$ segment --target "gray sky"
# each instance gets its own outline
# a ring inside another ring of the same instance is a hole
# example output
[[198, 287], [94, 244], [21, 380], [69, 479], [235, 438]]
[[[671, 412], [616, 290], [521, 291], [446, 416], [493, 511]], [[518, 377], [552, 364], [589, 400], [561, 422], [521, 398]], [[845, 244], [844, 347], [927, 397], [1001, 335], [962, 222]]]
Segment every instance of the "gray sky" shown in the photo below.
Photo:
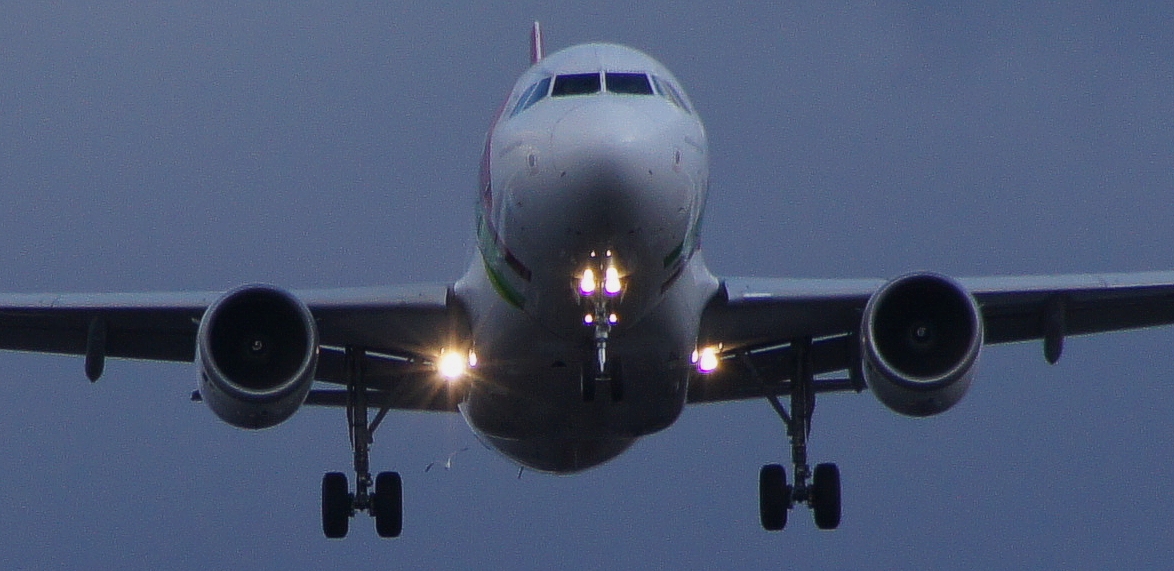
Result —
[[[488, 120], [526, 63], [528, 22], [543, 20], [550, 50], [585, 41], [617, 41], [645, 50], [674, 70], [705, 119], [710, 135], [713, 181], [703, 240], [710, 266], [722, 276], [889, 277], [918, 268], [963, 275], [1174, 269], [1174, 10], [1167, 2], [984, 7], [911, 3], [832, 3], [764, 9], [756, 3], [613, 2], [586, 8], [534, 2], [437, 3], [429, 8], [333, 2], [315, 5], [245, 2], [7, 4], [0, 27], [0, 290], [16, 292], [222, 289], [257, 279], [295, 288], [454, 280], [470, 260], [476, 168]], [[278, 428], [255, 433], [232, 429], [186, 397], [196, 384], [192, 366], [112, 362], [96, 387], [85, 382], [80, 359], [1, 353], [0, 414], [0, 567], [257, 568], [387, 567], [622, 568], [1158, 568], [1173, 562], [1174, 394], [1168, 389], [1174, 329], [1070, 339], [1060, 365], [1047, 367], [1037, 344], [987, 349], [968, 398], [944, 416], [918, 420], [896, 416], [867, 394], [821, 397], [814, 424], [813, 461], [838, 461], [844, 476], [844, 524], [834, 533], [818, 532], [804, 511], [780, 535], [763, 532], [757, 520], [757, 473], [762, 463], [788, 460], [782, 426], [764, 401], [689, 408], [677, 424], [603, 467], [570, 478], [524, 473], [478, 444], [457, 415], [392, 415], [378, 432], [372, 465], [402, 471], [406, 489], [405, 534], [395, 541], [376, 540], [372, 522], [361, 517], [342, 543], [321, 539], [318, 490], [322, 473], [351, 467], [344, 418], [340, 410], [304, 410]], [[425, 465], [465, 446], [451, 471], [422, 472]]]

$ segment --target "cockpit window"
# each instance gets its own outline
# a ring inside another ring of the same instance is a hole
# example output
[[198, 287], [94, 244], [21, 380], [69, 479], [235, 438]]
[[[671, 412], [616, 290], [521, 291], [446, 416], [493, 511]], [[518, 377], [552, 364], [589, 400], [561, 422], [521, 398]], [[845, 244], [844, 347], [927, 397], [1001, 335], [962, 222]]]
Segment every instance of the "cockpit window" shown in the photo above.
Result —
[[551, 80], [551, 77], [547, 77], [532, 85], [523, 93], [511, 114], [511, 117], [530, 107], [547, 96]]
[[610, 72], [605, 74], [607, 91], [618, 94], [649, 95], [653, 95], [653, 90], [647, 76], [642, 73], [622, 73]]
[[656, 87], [657, 91], [664, 97], [680, 108], [688, 113], [693, 113], [686, 101], [675, 86], [669, 81], [653, 75], [651, 78]]
[[591, 73], [587, 74], [580, 74], [560, 75], [555, 77], [551, 96], [555, 97], [564, 96], [580, 95], [598, 93], [601, 89], [600, 75], [597, 73]]

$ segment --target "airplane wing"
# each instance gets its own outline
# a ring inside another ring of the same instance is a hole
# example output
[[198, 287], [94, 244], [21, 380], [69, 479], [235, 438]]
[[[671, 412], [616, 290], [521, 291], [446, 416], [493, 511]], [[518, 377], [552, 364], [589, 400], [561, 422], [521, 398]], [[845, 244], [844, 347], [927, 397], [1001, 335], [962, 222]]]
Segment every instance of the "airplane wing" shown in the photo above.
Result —
[[[703, 313], [699, 345], [721, 343], [724, 360], [721, 369], [691, 382], [687, 401], [694, 403], [747, 399], [786, 393], [792, 362], [789, 343], [798, 338], [812, 338], [811, 355], [813, 373], [820, 376], [845, 370], [849, 378], [827, 380], [816, 384], [816, 391], [863, 390], [859, 369], [859, 333], [862, 315], [869, 298], [887, 282], [883, 280], [849, 280], [726, 278]], [[957, 280], [976, 299], [984, 321], [985, 345], [1045, 339], [1049, 320], [1063, 324], [1060, 335], [1081, 335], [1170, 324], [1174, 322], [1174, 271], [1118, 274], [964, 278]]]
[[[349, 346], [363, 347], [368, 353], [366, 369], [369, 387], [383, 390], [380, 404], [393, 408], [425, 410], [456, 410], [448, 400], [437, 396], [419, 363], [441, 344], [451, 325], [450, 288], [445, 283], [425, 285], [292, 291], [309, 308], [317, 323], [321, 348], [316, 379], [328, 383], [343, 383], [343, 348]], [[0, 349], [86, 356], [93, 339], [101, 339], [105, 357], [146, 360], [193, 362], [198, 326], [203, 313], [224, 292], [191, 292], [183, 293], [93, 294], [0, 294]], [[336, 405], [337, 395], [316, 390], [306, 404]]]

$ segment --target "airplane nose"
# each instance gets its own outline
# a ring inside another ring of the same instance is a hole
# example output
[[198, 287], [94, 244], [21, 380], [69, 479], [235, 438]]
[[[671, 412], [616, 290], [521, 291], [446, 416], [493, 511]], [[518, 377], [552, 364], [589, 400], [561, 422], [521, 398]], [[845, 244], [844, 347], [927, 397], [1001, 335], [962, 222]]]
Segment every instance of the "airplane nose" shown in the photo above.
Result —
[[679, 206], [688, 202], [688, 185], [679, 180], [681, 174], [674, 171], [674, 147], [671, 117], [658, 116], [659, 107], [605, 96], [586, 101], [567, 111], [557, 122], [551, 132], [549, 179], [557, 197], [547, 195], [564, 211], [553, 216], [564, 219], [567, 233], [592, 242], [615, 241], [622, 235], [629, 235], [674, 225], [665, 217], [675, 217]]
[[551, 148], [554, 152], [553, 163], [561, 178], [572, 177], [571, 182], [579, 181], [603, 191], [621, 192], [627, 187], [646, 186], [646, 181], [662, 168], [671, 166], [666, 159], [671, 156], [671, 150], [659, 148], [665, 145], [663, 122], [656, 121], [646, 109], [604, 98], [585, 102], [570, 110], [557, 121], [551, 134]]
[[[516, 171], [504, 186], [508, 191], [501, 227], [508, 229], [504, 239], [514, 256], [529, 261], [533, 281], [550, 280], [561, 284], [577, 273], [589, 252], [613, 251], [624, 272], [643, 266], [659, 271], [664, 267], [664, 259], [683, 243], [688, 231], [697, 188], [688, 171], [674, 162], [683, 139], [679, 116], [661, 99], [638, 100], [604, 94], [573, 102], [551, 125], [548, 145], [538, 147], [533, 168]], [[658, 288], [663, 280], [651, 272], [633, 277], [629, 274], [625, 300], [639, 300], [637, 288]]]

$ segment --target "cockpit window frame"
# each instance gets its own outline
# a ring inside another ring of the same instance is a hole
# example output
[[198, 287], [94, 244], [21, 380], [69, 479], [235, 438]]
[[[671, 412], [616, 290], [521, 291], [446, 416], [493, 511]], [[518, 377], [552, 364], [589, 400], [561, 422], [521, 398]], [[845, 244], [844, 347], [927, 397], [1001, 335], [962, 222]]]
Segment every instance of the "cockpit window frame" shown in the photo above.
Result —
[[[693, 114], [692, 108], [679, 89], [671, 80], [652, 73], [637, 71], [610, 71], [602, 70], [597, 72], [571, 73], [545, 76], [531, 84], [518, 98], [509, 116], [514, 117], [547, 97], [557, 98], [596, 95], [605, 93], [622, 96], [660, 96], [688, 114]], [[614, 87], [617, 83], [609, 83], [609, 77], [614, 79], [627, 78], [643, 78], [646, 89], [626, 90], [622, 87], [617, 91]], [[563, 92], [556, 91], [562, 86]]]
[[[609, 93], [620, 95], [652, 96], [656, 94], [648, 74], [643, 72], [609, 71], [605, 71], [604, 77], [605, 90]], [[647, 90], [634, 90], [630, 88], [638, 84], [631, 82], [637, 78], [642, 79], [642, 86]], [[613, 80], [615, 87], [620, 87], [620, 89], [613, 89]]]
[[551, 76], [546, 76], [534, 83], [523, 92], [510, 115], [511, 118], [524, 111], [548, 96], [552, 80]]
[[657, 91], [665, 98], [684, 111], [689, 114], [693, 114], [693, 110], [677, 87], [669, 80], [651, 73], [650, 78]]
[[600, 94], [603, 90], [603, 80], [601, 72], [561, 74], [555, 76], [552, 83], [550, 97], [569, 97]]

